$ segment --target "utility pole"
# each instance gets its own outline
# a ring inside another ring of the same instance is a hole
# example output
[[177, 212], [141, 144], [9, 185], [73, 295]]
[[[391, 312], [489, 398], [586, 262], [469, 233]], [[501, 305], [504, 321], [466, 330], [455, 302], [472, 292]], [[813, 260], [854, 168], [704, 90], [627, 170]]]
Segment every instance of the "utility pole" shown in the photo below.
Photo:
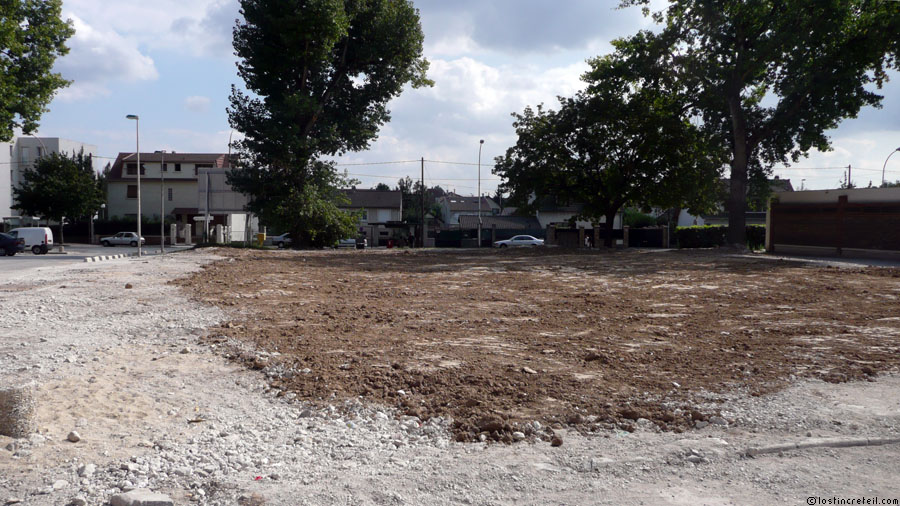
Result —
[[164, 244], [165, 242], [165, 180], [165, 165], [164, 158], [165, 150], [158, 151], [161, 155], [160, 170], [161, 181], [160, 185], [161, 215], [160, 220], [161, 218], [160, 250], [160, 254], [165, 254]]
[[848, 189], [852, 187], [852, 167], [849, 163], [848, 166], [848, 170], [847, 187]]
[[426, 234], [425, 221], [425, 196], [424, 173], [424, 156], [421, 159], [421, 173], [420, 177], [421, 195], [421, 206], [420, 210], [421, 226], [421, 232], [419, 235], [419, 246], [424, 248], [425, 241], [423, 236]]

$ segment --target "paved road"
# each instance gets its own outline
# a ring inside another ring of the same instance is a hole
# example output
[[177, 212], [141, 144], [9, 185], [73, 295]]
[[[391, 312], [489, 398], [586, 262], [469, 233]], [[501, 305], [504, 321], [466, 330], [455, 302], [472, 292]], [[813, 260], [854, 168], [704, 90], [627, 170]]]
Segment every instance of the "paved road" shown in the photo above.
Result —
[[[0, 258], [0, 279], [7, 273], [17, 272], [25, 269], [29, 269], [53, 266], [57, 265], [84, 262], [86, 258], [103, 255], [131, 254], [136, 252], [137, 248], [124, 246], [106, 248], [98, 245], [78, 244], [70, 244], [65, 246], [65, 254], [56, 254], [56, 247], [49, 253], [45, 255], [35, 255], [29, 252], [18, 253], [13, 257], [4, 256]], [[159, 246], [144, 246], [143, 255], [159, 255]], [[171, 247], [167, 245], [166, 252], [188, 249], [188, 247], [182, 246]]]

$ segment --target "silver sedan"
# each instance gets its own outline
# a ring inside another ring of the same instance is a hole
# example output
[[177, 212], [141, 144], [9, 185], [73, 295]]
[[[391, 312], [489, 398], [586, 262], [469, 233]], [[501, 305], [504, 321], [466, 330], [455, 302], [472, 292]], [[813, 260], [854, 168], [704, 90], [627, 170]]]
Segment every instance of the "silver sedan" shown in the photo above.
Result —
[[[102, 237], [99, 242], [104, 246], [128, 245], [135, 247], [138, 245], [138, 237], [136, 233], [132, 232], [119, 232], [113, 236], [107, 237]], [[141, 237], [139, 242], [143, 245], [146, 241], [145, 238]]]
[[528, 235], [518, 235], [506, 240], [497, 241], [494, 243], [494, 247], [499, 248], [526, 246], [540, 246], [544, 245], [544, 240], [535, 238], [535, 237]]

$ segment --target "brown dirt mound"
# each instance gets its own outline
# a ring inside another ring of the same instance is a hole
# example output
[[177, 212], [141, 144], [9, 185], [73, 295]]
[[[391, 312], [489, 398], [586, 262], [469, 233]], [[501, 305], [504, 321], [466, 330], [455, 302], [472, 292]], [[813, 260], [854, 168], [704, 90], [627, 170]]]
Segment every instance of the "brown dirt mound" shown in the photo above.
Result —
[[307, 372], [273, 380], [273, 386], [317, 403], [357, 397], [400, 408], [406, 414], [421, 417], [452, 416], [457, 440], [472, 440], [482, 436], [510, 442], [514, 431], [549, 437], [529, 422], [538, 421], [545, 427], [569, 425], [587, 429], [614, 428], [633, 430], [636, 419], [649, 419], [663, 429], [681, 430], [714, 414], [695, 411], [697, 396], [739, 390], [758, 395], [782, 387], [792, 375], [839, 381], [866, 379], [900, 362], [900, 283], [895, 270], [819, 268], [766, 259], [738, 258], [707, 252], [625, 252], [585, 253], [545, 249], [529, 251], [222, 252], [233, 258], [213, 264], [179, 283], [202, 300], [235, 310], [235, 319], [211, 333], [245, 341], [281, 355], [267, 363], [245, 357], [256, 369], [279, 365]]

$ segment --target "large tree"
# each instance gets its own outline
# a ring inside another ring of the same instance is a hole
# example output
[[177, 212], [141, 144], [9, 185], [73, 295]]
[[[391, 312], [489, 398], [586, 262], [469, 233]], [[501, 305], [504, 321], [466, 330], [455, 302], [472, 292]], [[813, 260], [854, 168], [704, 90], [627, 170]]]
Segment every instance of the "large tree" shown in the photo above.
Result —
[[521, 114], [514, 114], [518, 142], [503, 156], [497, 158], [493, 173], [504, 179], [503, 189], [511, 192], [511, 204], [530, 210], [549, 197], [560, 203], [581, 203], [584, 207], [579, 218], [597, 221], [604, 217], [607, 226], [606, 245], [612, 246], [612, 231], [615, 214], [626, 205], [654, 205], [662, 207], [687, 207], [696, 211], [708, 209], [714, 200], [716, 182], [723, 159], [708, 133], [690, 122], [685, 95], [672, 88], [664, 73], [656, 68], [622, 56], [636, 41], [614, 41], [617, 53], [590, 61], [592, 68], [584, 77], [589, 87], [572, 98], [559, 98], [559, 109], [528, 108]]
[[[696, 107], [706, 124], [719, 131], [721, 142], [731, 149], [728, 242], [741, 248], [745, 243], [745, 215], [749, 174], [769, 171], [774, 164], [795, 161], [812, 149], [827, 150], [830, 146], [825, 132], [836, 127], [842, 119], [855, 117], [863, 106], [879, 106], [883, 98], [875, 92], [887, 79], [886, 69], [897, 67], [900, 44], [900, 2], [877, 0], [670, 0], [668, 9], [653, 15], [664, 26], [658, 34], [640, 34], [670, 48], [667, 58], [685, 85], [694, 90]], [[623, 4], [647, 5], [650, 0], [624, 0]]]
[[64, 55], [69, 51], [64, 42], [75, 33], [70, 22], [61, 20], [61, 0], [4, 0], [0, 5], [0, 141], [9, 141], [18, 127], [27, 134], [37, 129], [39, 120], [58, 89], [70, 84], [59, 75], [50, 71], [57, 57]]
[[60, 222], [60, 243], [64, 242], [62, 227], [64, 218], [77, 219], [91, 215], [99, 209], [104, 200], [104, 194], [92, 163], [92, 157], [82, 151], [70, 157], [59, 153], [52, 153], [37, 159], [35, 167], [24, 171], [22, 184], [13, 189], [14, 207], [24, 214], [43, 217]]
[[[228, 113], [231, 126], [244, 134], [244, 139], [235, 143], [240, 162], [229, 178], [232, 185], [249, 196], [249, 208], [268, 223], [291, 230], [298, 246], [323, 246], [352, 234], [336, 209], [340, 197], [335, 188], [346, 184], [332, 165], [318, 158], [366, 148], [390, 115], [386, 104], [408, 84], [415, 87], [430, 84], [425, 75], [428, 64], [422, 56], [423, 36], [417, 11], [408, 0], [241, 0], [242, 19], [234, 29], [234, 45], [240, 73], [248, 93], [233, 86]], [[304, 215], [305, 210], [320, 210], [316, 218]]]

